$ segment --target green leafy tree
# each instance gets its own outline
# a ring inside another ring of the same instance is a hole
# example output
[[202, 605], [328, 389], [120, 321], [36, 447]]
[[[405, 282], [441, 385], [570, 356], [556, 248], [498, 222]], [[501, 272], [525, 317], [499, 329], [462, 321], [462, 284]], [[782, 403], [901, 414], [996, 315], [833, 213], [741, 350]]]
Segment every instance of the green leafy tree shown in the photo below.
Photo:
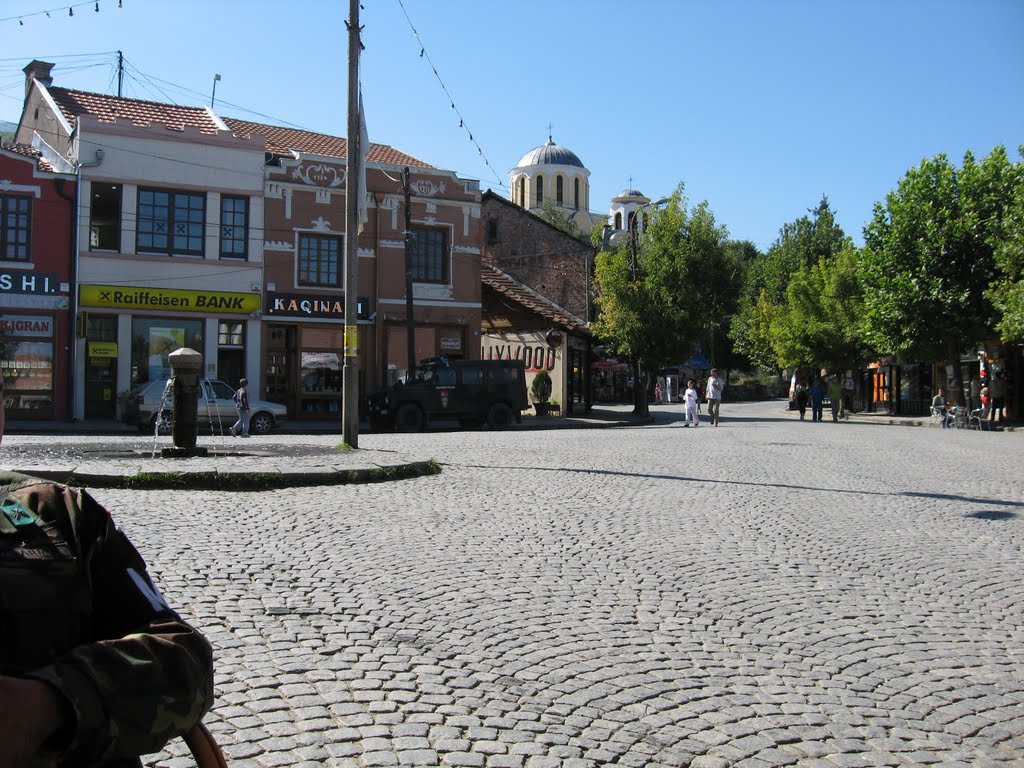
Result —
[[1004, 235], [1004, 221], [1020, 179], [1020, 164], [1011, 164], [1003, 147], [997, 147], [979, 163], [969, 151], [959, 169], [941, 153], [907, 172], [895, 191], [888, 194], [884, 203], [876, 203], [873, 218], [865, 228], [865, 244], [861, 261], [866, 290], [866, 326], [868, 339], [879, 351], [924, 359], [944, 359], [954, 366], [953, 398], [962, 398], [961, 352], [968, 345], [993, 334], [997, 317], [990, 295], [991, 285], [998, 280], [995, 252]]
[[738, 350], [745, 355], [757, 366], [767, 371], [787, 366], [780, 360], [776, 345], [779, 324], [786, 314], [787, 292], [793, 276], [801, 270], [808, 270], [823, 260], [831, 260], [843, 250], [852, 247], [852, 242], [836, 222], [827, 197], [823, 197], [816, 208], [809, 210], [809, 214], [783, 226], [777, 239], [765, 254], [754, 259], [745, 270], [744, 284], [736, 314], [730, 328], [730, 334]]
[[[987, 295], [994, 305], [999, 317], [996, 328], [1002, 339], [1009, 341], [1024, 341], [1024, 173], [1020, 172], [1020, 162], [1017, 166], [1016, 190], [1010, 203], [994, 253], [998, 274], [996, 280]], [[1017, 150], [1024, 159], [1024, 145]]]
[[835, 255], [823, 257], [816, 263], [799, 268], [791, 277], [783, 304], [776, 305], [767, 332], [779, 366], [787, 368], [815, 367], [842, 368], [851, 367], [863, 359], [867, 352], [864, 346], [861, 324], [864, 302], [856, 250], [850, 245]]
[[556, 206], [554, 202], [549, 199], [545, 199], [540, 210], [537, 215], [551, 225], [577, 239], [587, 242], [590, 238], [582, 233], [579, 226], [570, 213]]
[[663, 210], [649, 211], [643, 235], [598, 254], [596, 264], [599, 316], [593, 328], [615, 353], [633, 362], [635, 382], [635, 412], [647, 414], [646, 377], [648, 369], [679, 359], [719, 316], [728, 299], [720, 294], [727, 290], [728, 282], [721, 277], [727, 270], [724, 227], [718, 226], [708, 204], [701, 203], [688, 210], [681, 184]]

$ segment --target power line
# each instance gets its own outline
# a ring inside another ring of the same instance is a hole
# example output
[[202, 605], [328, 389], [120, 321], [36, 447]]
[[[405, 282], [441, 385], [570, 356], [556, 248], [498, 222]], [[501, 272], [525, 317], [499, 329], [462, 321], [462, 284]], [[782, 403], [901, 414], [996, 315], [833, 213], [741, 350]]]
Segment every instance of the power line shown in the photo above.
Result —
[[[62, 6], [45, 10], [8, 17], [4, 18], [0, 18], [0, 23], [4, 22], [17, 20], [20, 26], [24, 26], [24, 19], [40, 16], [45, 16], [52, 19], [51, 14], [62, 13], [67, 10], [69, 16], [74, 17], [74, 10], [91, 6], [97, 14], [100, 10], [100, 4], [98, 0], [85, 0], [87, 1], [67, 6]], [[123, 8], [123, 0], [118, 0], [116, 8]]]
[[505, 184], [491, 165], [481, 146], [474, 138], [472, 133], [467, 124], [463, 115], [456, 105], [455, 101], [441, 77], [427, 50], [418, 32], [412, 22], [402, 0], [397, 1], [420, 48], [419, 57], [427, 60], [431, 67], [433, 74], [447, 97], [450, 107], [459, 118], [459, 127], [465, 130], [471, 143], [475, 146], [484, 163], [494, 176], [499, 186], [507, 190]]

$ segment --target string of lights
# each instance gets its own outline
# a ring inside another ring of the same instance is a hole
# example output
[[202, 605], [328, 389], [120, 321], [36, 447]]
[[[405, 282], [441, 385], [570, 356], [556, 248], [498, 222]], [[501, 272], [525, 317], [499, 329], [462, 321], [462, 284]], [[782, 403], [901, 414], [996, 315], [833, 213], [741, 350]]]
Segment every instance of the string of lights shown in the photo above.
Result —
[[[4, 18], [0, 18], [0, 23], [11, 21], [18, 21], [20, 26], [24, 26], [24, 20], [35, 17], [44, 16], [48, 18], [53, 18], [52, 14], [63, 13], [66, 8], [69, 17], [73, 17], [75, 9], [81, 9], [91, 6], [96, 13], [100, 12], [100, 4], [99, 0], [85, 0], [87, 1], [67, 6], [62, 6], [40, 11], [12, 16]], [[116, 8], [123, 8], [123, 0], [117, 0]]]
[[465, 119], [446, 85], [442, 79], [404, 5], [403, 0], [397, 0], [399, 5], [420, 48], [419, 57], [425, 58], [431, 68], [434, 75], [446, 96], [450, 105], [450, 109], [459, 117], [459, 128], [466, 132], [470, 141], [477, 150], [485, 165], [493, 175], [499, 186], [507, 191], [507, 187], [490, 163], [481, 146], [476, 140]]

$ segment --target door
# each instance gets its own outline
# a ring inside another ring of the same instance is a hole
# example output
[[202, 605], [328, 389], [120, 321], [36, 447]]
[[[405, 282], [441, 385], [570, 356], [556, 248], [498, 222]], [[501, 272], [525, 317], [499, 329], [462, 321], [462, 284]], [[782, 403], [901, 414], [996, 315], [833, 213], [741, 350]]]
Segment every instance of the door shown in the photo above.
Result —
[[86, 354], [84, 400], [84, 419], [116, 419], [117, 394], [116, 389], [118, 351], [116, 342], [117, 338], [117, 316], [88, 315], [86, 326]]

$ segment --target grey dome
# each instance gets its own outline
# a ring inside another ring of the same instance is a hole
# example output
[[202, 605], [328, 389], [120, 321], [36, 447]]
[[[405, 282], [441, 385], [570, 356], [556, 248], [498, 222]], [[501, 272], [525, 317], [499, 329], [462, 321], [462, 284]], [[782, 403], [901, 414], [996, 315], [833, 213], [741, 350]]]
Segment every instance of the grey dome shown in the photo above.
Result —
[[618, 196], [620, 198], [646, 198], [643, 193], [636, 189], [632, 188], [623, 190]]
[[548, 141], [543, 145], [527, 152], [520, 160], [517, 167], [540, 165], [563, 165], [584, 168], [583, 163], [575, 153], [568, 149], [554, 144], [550, 136]]

